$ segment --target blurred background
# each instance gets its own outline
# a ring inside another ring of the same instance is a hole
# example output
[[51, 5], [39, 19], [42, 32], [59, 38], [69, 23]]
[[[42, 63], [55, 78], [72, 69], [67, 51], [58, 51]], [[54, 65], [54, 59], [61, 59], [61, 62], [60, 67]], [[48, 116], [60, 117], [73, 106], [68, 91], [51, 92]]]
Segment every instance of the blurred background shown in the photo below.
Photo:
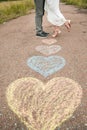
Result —
[[[25, 15], [30, 13], [31, 9], [34, 9], [34, 1], [32, 0], [0, 0], [0, 24], [1, 24], [11, 19], [16, 18], [20, 16]], [[70, 4], [78, 6], [80, 8], [82, 8], [87, 9], [87, 0], [60, 0], [61, 2], [65, 2], [65, 4]]]
[[66, 4], [73, 4], [79, 6], [81, 8], [86, 8], [87, 10], [87, 0], [61, 0], [62, 2], [66, 2]]

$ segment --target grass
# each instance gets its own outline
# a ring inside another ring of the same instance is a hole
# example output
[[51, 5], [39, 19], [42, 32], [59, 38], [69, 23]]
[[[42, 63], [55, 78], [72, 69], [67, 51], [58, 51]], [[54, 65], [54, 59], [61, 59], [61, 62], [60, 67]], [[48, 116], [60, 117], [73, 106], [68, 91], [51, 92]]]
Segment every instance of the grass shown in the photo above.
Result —
[[[30, 10], [34, 8], [34, 4], [33, 0], [0, 0], [0, 23], [2, 23], [14, 18], [16, 18], [23, 15], [27, 14], [31, 11]], [[72, 4], [77, 5], [81, 8], [86, 8], [87, 10], [87, 0], [62, 0], [62, 2], [66, 2], [66, 4]]]
[[16, 18], [23, 15], [27, 14], [31, 11], [30, 10], [34, 8], [34, 4], [33, 0], [24, 0], [16, 1], [18, 0], [14, 1], [9, 1], [5, 2], [7, 1], [3, 2], [0, 2], [0, 23], [2, 23], [14, 18]]
[[73, 4], [78, 6], [78, 7], [87, 9], [87, 0], [62, 0], [62, 2], [66, 2], [66, 4], [72, 4], [73, 6]]

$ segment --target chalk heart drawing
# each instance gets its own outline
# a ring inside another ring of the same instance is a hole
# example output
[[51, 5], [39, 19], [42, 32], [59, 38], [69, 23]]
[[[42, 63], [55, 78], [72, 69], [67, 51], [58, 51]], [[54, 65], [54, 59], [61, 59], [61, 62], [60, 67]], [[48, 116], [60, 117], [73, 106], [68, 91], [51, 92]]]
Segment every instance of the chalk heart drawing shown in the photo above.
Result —
[[65, 66], [65, 59], [63, 57], [59, 56], [51, 56], [47, 57], [41, 56], [34, 56], [30, 58], [29, 58], [27, 62], [28, 66], [35, 71], [39, 73], [45, 77], [46, 77], [56, 72], [61, 69]]
[[39, 45], [41, 46], [37, 46], [35, 49], [43, 54], [48, 55], [46, 56], [57, 53], [60, 49], [61, 51], [61, 46], [57, 45], [45, 46], [47, 45]]
[[46, 44], [51, 45], [57, 42], [57, 40], [55, 39], [49, 38], [51, 39], [43, 39], [42, 42]]
[[30, 77], [25, 78], [19, 79], [10, 84], [7, 90], [6, 96], [7, 98], [8, 104], [13, 112], [15, 112], [21, 120], [27, 126], [29, 130], [53, 130], [57, 127], [61, 125], [64, 121], [71, 117], [73, 113], [80, 104], [82, 96], [82, 90], [80, 85], [74, 81], [70, 79], [63, 77], [57, 77], [51, 80], [47, 83], [43, 83], [37, 79]]

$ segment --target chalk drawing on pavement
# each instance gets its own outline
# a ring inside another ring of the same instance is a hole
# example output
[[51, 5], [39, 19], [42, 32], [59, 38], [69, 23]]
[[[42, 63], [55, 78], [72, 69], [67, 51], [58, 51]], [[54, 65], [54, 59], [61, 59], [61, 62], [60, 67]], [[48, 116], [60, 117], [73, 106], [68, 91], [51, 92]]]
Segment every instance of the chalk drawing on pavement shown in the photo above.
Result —
[[6, 96], [8, 104], [12, 111], [17, 114], [17, 115], [21, 120], [29, 129], [30, 130], [53, 130], [58, 126], [59, 126], [66, 120], [72, 116], [74, 111], [75, 111], [80, 104], [81, 103], [82, 93], [82, 89], [80, 85], [74, 81], [68, 78], [62, 77], [57, 77], [52, 79], [46, 83], [44, 83], [39, 80], [35, 78], [29, 77], [25, 78], [19, 79], [10, 84], [7, 89]]
[[60, 56], [51, 56], [47, 57], [41, 56], [32, 56], [34, 57], [30, 57], [27, 62], [27, 64], [30, 68], [39, 73], [45, 77], [50, 76], [52, 74], [53, 74], [61, 69], [65, 66], [66, 62], [64, 58]]
[[55, 39], [49, 38], [51, 39], [43, 39], [42, 42], [46, 44], [51, 45], [57, 42], [57, 40]]
[[41, 46], [37, 46], [35, 49], [39, 52], [43, 54], [48, 56], [49, 55], [54, 54], [61, 50], [61, 46], [57, 45], [53, 45], [49, 46], [45, 45], [39, 45]]

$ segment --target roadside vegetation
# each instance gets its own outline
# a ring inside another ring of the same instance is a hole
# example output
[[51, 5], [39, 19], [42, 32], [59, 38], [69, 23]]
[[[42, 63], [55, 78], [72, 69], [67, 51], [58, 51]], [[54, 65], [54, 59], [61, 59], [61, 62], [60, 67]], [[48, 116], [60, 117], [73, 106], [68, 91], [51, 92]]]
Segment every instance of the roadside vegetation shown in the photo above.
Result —
[[[16, 18], [23, 15], [31, 13], [30, 12], [30, 10], [34, 8], [34, 1], [32, 0], [0, 0], [0, 23], [2, 23], [14, 18]], [[67, 4], [72, 4], [73, 6], [73, 4], [78, 6], [78, 7], [87, 9], [87, 0], [61, 0], [61, 1], [66, 3]]]
[[67, 4], [77, 5], [78, 7], [87, 9], [87, 0], [62, 0], [62, 2], [65, 2]]
[[34, 8], [34, 4], [33, 0], [0, 0], [0, 23], [2, 23], [14, 18], [16, 18], [23, 15], [27, 14], [31, 11], [30, 10]]

